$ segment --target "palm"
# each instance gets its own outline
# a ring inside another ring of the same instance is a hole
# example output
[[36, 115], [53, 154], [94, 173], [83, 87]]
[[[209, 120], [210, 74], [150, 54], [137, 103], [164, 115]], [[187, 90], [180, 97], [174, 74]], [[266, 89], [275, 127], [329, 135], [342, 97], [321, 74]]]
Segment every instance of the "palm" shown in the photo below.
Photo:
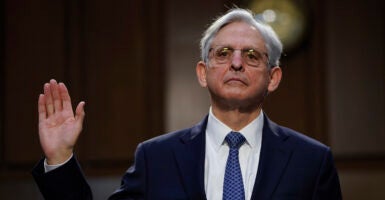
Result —
[[42, 148], [48, 161], [51, 161], [52, 164], [56, 164], [61, 162], [68, 158], [72, 153], [73, 148], [82, 129], [82, 123], [84, 116], [84, 101], [78, 104], [75, 117], [72, 109], [70, 97], [64, 84], [58, 84], [53, 79], [49, 84], [45, 84], [44, 89], [44, 94], [40, 95], [39, 100], [39, 135]]
[[75, 141], [76, 141], [77, 133], [80, 132], [79, 127], [77, 127], [72, 113], [64, 112], [62, 113], [55, 113], [54, 115], [39, 122], [39, 129], [41, 144], [43, 147], [43, 149], [49, 151], [45, 153], [51, 154], [49, 152], [61, 147], [61, 146], [68, 147], [73, 146]]

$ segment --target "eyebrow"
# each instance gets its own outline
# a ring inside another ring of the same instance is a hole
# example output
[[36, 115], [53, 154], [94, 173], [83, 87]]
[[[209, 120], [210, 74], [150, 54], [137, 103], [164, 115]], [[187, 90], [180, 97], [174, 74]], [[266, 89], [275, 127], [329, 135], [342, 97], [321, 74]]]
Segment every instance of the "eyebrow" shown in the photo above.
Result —
[[[210, 48], [223, 47], [227, 47], [233, 49], [237, 49], [239, 48], [235, 48], [231, 45], [214, 45]], [[250, 46], [246, 46], [240, 49], [243, 49], [241, 50], [247, 49], [251, 49], [258, 50], [262, 51], [262, 49], [256, 47]]]

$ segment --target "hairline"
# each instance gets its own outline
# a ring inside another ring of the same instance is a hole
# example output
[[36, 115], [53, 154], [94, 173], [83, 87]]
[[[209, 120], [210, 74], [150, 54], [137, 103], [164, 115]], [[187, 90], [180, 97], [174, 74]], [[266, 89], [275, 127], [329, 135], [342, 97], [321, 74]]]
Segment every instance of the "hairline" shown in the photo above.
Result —
[[201, 59], [206, 63], [208, 63], [208, 58], [210, 46], [213, 40], [217, 35], [219, 31], [229, 24], [236, 22], [243, 22], [252, 26], [257, 29], [263, 40], [266, 48], [269, 59], [268, 67], [270, 68], [273, 66], [279, 66], [279, 61], [282, 50], [282, 45], [279, 39], [274, 31], [271, 27], [260, 21], [255, 19], [251, 11], [243, 9], [235, 8], [230, 10], [224, 15], [218, 18], [212, 23], [210, 27], [206, 29], [201, 40], [200, 46], [201, 50]]

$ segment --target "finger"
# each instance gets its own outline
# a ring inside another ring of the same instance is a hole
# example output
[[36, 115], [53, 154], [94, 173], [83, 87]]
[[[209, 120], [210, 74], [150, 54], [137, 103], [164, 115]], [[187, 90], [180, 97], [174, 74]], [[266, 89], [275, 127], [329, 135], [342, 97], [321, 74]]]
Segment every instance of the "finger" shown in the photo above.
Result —
[[69, 96], [68, 90], [65, 85], [64, 83], [59, 83], [59, 90], [61, 98], [63, 102], [63, 109], [66, 110], [70, 110], [72, 113], [72, 107], [70, 95]]
[[52, 115], [54, 113], [54, 109], [52, 97], [50, 86], [49, 82], [48, 84], [47, 82], [44, 86], [44, 90], [45, 102], [46, 109], [48, 117]]
[[57, 83], [56, 80], [52, 79], [50, 81], [50, 87], [53, 99], [53, 103], [55, 112], [63, 110], [62, 109], [62, 100], [59, 93], [59, 88]]
[[83, 121], [84, 121], [85, 113], [84, 109], [85, 103], [84, 101], [81, 101], [78, 105], [76, 109], [76, 113], [75, 117], [76, 123], [77, 123], [79, 127], [82, 127]]
[[42, 94], [39, 95], [38, 104], [38, 108], [39, 118], [39, 122], [45, 119], [46, 119], [47, 115], [46, 114], [45, 99], [44, 95]]

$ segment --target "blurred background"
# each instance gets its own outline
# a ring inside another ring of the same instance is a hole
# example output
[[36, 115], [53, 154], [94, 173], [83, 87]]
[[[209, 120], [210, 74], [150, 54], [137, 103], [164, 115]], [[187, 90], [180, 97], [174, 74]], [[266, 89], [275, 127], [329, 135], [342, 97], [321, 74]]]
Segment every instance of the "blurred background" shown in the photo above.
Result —
[[199, 41], [202, 33], [213, 19], [235, 5], [260, 13], [259, 17], [271, 23], [283, 40], [285, 47], [282, 65], [284, 76], [279, 89], [268, 97], [264, 110], [272, 120], [282, 125], [298, 130], [331, 146], [339, 172], [344, 199], [385, 199], [385, 42], [384, 38], [385, 16], [384, 1], [380, 0], [233, 0], [198, 0], [190, 1], [168, 0], [129, 0], [102, 1], [98, 0], [3, 0], [1, 4], [0, 45], [0, 199], [42, 199], [30, 173], [31, 169], [42, 156], [37, 134], [37, 100], [44, 84], [53, 78], [68, 85], [75, 106], [81, 99], [86, 101], [86, 118], [83, 132], [76, 148], [76, 153], [93, 190], [95, 199], [105, 199], [120, 185], [120, 178], [132, 162], [135, 149], [138, 143], [151, 137], [198, 123], [209, 111], [209, 98], [207, 92], [197, 84], [194, 67], [199, 60]]

